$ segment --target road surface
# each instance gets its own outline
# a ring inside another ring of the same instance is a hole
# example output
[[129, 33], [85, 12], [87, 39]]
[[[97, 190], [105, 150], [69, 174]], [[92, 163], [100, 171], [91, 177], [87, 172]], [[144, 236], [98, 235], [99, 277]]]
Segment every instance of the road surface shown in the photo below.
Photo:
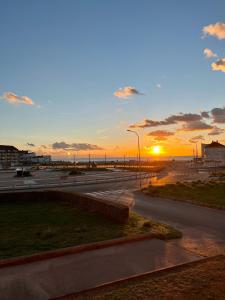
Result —
[[93, 185], [77, 187], [70, 187], [65, 190], [76, 191], [107, 200], [110, 200], [124, 203], [128, 205], [133, 205], [132, 209], [136, 212], [146, 217], [155, 219], [162, 222], [169, 224], [179, 229], [183, 232], [183, 238], [179, 241], [171, 242], [175, 243], [189, 251], [206, 256], [216, 255], [221, 253], [225, 253], [225, 211], [203, 207], [192, 204], [167, 199], [155, 198], [150, 197], [137, 190], [139, 186], [137, 181], [132, 181], [106, 184]]

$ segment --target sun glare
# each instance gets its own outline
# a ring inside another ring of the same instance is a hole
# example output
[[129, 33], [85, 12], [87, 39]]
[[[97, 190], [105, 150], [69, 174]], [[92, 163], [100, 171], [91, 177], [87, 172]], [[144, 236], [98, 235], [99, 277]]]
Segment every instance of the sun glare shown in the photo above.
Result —
[[157, 155], [161, 154], [162, 150], [160, 146], [153, 146], [152, 148], [152, 152], [151, 150], [152, 154]]

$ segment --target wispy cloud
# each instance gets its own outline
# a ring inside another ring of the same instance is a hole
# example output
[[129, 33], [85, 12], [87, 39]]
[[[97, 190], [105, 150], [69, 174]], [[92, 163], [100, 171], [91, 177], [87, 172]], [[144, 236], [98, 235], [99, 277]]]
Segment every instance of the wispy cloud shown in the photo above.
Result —
[[197, 143], [197, 142], [205, 140], [204, 136], [200, 135], [193, 137], [188, 141], [191, 143]]
[[213, 126], [202, 121], [190, 121], [192, 122], [187, 122], [184, 124], [183, 125], [181, 129], [179, 130], [186, 131], [199, 131], [208, 130], [213, 128]]
[[214, 24], [210, 24], [204, 27], [203, 28], [203, 36], [207, 36], [208, 35], [213, 36], [221, 40], [221, 39], [225, 39], [225, 23], [221, 22], [218, 22]]
[[225, 73], [225, 58], [222, 58], [217, 61], [211, 64], [212, 70], [215, 71], [220, 71]]
[[218, 55], [211, 50], [212, 49], [206, 48], [205, 48], [203, 52], [206, 58], [218, 57]]
[[103, 150], [103, 148], [96, 145], [85, 143], [76, 143], [68, 144], [63, 141], [61, 142], [56, 142], [52, 144], [52, 148], [55, 150], [72, 150], [77, 151], [94, 150]]
[[210, 116], [209, 112], [205, 111], [202, 111], [201, 114], [202, 118], [204, 118], [209, 119], [210, 117]]
[[180, 114], [168, 116], [165, 120], [157, 121], [149, 119], [145, 119], [143, 122], [131, 125], [130, 124], [130, 128], [140, 128], [155, 127], [165, 125], [169, 125], [176, 124], [180, 122], [185, 122], [198, 121], [202, 119], [202, 116], [198, 114], [189, 113], [185, 113], [185, 114], [182, 113]]
[[147, 135], [147, 136], [154, 137], [154, 140], [161, 141], [167, 140], [168, 138], [169, 137], [174, 135], [174, 132], [172, 132], [165, 130], [154, 130], [156, 131], [149, 132]]
[[214, 123], [225, 124], [225, 107], [221, 108], [213, 108], [211, 111], [212, 118]]
[[27, 142], [27, 146], [31, 147], [35, 147], [35, 144]]
[[218, 135], [219, 135], [225, 132], [225, 130], [222, 128], [220, 128], [216, 126], [214, 126], [212, 130], [208, 133], [209, 136]]
[[6, 92], [6, 94], [5, 92], [1, 98], [7, 102], [11, 104], [21, 104], [30, 105], [34, 105], [34, 103], [32, 99], [27, 96], [19, 96], [11, 92]]
[[116, 91], [115, 91], [113, 95], [118, 98], [121, 98], [126, 99], [132, 96], [137, 95], [142, 95], [144, 94], [140, 92], [135, 88], [130, 86], [126, 86], [122, 88], [121, 88]]
[[97, 129], [96, 133], [98, 134], [96, 135], [101, 135], [106, 133], [109, 129], [107, 128], [99, 128], [101, 129]]
[[220, 108], [214, 108], [210, 111], [203, 111], [198, 114], [196, 113], [185, 113], [175, 114], [168, 117], [162, 120], [157, 120], [145, 119], [139, 123], [136, 123], [129, 126], [131, 128], [149, 128], [163, 126], [176, 125], [181, 123], [182, 127], [176, 130], [181, 131], [195, 131], [208, 130], [212, 129], [217, 124], [225, 124], [225, 107]]

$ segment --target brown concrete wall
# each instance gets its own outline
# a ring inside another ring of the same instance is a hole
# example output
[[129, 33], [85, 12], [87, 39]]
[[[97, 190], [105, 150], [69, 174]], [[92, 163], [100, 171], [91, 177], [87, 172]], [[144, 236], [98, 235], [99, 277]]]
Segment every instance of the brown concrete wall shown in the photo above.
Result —
[[114, 203], [109, 201], [106, 201], [88, 196], [77, 193], [71, 192], [67, 192], [52, 190], [48, 190], [44, 191], [19, 192], [5, 193], [0, 193], [0, 201], [11, 201], [12, 203], [15, 201], [44, 201], [48, 200], [53, 201], [65, 201], [69, 202], [73, 205], [75, 205], [82, 209], [92, 212], [98, 213], [114, 221], [121, 223], [126, 223], [129, 217], [129, 208], [121, 204]]

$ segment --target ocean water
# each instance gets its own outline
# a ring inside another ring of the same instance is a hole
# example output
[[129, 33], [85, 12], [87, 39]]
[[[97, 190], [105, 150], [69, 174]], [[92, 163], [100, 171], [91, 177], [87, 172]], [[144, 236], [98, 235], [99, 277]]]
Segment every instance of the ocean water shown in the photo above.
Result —
[[[173, 161], [171, 160], [180, 161], [189, 161], [193, 159], [193, 156], [156, 156], [152, 157], [141, 157], [141, 161], [149, 161], [147, 162], [154, 161]], [[123, 157], [100, 157], [90, 156], [90, 161], [93, 162], [108, 162], [108, 163], [113, 161], [116, 162], [124, 162], [124, 159], [126, 162], [131, 161], [137, 161], [137, 157], [130, 157], [126, 156], [125, 158]], [[55, 160], [61, 160], [73, 162], [75, 161], [78, 162], [87, 162], [89, 161], [89, 157], [76, 157], [76, 155], [73, 159], [72, 157], [68, 159], [68, 157], [64, 158], [56, 159], [58, 158], [53, 158], [53, 162]]]

